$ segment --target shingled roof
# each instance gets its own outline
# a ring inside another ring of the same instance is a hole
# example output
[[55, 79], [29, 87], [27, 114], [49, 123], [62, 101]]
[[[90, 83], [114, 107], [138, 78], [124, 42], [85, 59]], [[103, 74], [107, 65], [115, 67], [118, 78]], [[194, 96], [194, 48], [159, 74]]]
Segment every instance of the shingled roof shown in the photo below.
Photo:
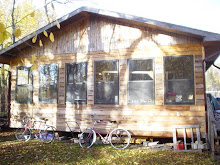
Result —
[[[210, 65], [214, 62], [220, 53], [220, 34], [204, 31], [191, 28], [177, 25], [163, 22], [136, 16], [126, 14], [99, 9], [87, 7], [82, 7], [64, 16], [59, 19], [58, 20], [62, 27], [66, 26], [84, 17], [89, 14], [90, 15], [98, 15], [111, 18], [117, 20], [132, 23], [130, 24], [148, 26], [154, 28], [186, 35], [193, 36], [200, 38], [203, 42], [205, 49], [206, 58], [204, 60]], [[36, 34], [40, 34], [44, 31], [47, 30], [52, 31], [56, 30], [56, 22], [53, 22], [37, 30], [35, 34], [31, 34], [25, 37], [18, 41], [14, 44], [10, 46], [6, 49], [0, 51], [0, 57], [14, 57], [19, 48], [20, 49], [27, 47], [28, 47], [28, 44], [32, 44], [31, 40]]]

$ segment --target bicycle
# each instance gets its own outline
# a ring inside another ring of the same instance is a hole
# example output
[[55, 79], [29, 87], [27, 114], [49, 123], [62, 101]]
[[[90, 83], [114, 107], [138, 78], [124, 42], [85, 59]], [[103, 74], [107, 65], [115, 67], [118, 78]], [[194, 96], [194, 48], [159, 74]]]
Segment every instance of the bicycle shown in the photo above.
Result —
[[110, 127], [107, 127], [107, 125], [98, 125], [102, 127], [109, 128], [109, 130], [106, 135], [106, 136], [103, 137], [98, 131], [95, 124], [103, 122], [101, 121], [103, 120], [97, 120], [93, 122], [93, 126], [90, 128], [88, 128], [81, 133], [79, 137], [79, 145], [83, 148], [90, 148], [96, 141], [96, 133], [99, 136], [104, 144], [108, 144], [110, 143], [113, 148], [122, 150], [128, 147], [130, 143], [131, 136], [129, 132], [125, 129], [121, 128], [113, 128], [113, 124], [117, 124], [117, 122], [115, 121], [109, 121], [107, 122], [111, 123]]
[[70, 140], [73, 141], [77, 140], [78, 141], [79, 134], [83, 133], [82, 132], [80, 128], [80, 126], [78, 122], [76, 121], [61, 121], [58, 123], [65, 123], [68, 129], [67, 133], [68, 132], [70, 132], [71, 136]]
[[[53, 126], [47, 125], [46, 126], [46, 122], [49, 120], [44, 118], [40, 120], [34, 120], [33, 117], [24, 116], [22, 120], [24, 127], [25, 128], [18, 128], [15, 132], [15, 136], [18, 141], [28, 141], [33, 137], [40, 140], [41, 142], [46, 143], [51, 143], [54, 139], [55, 135]], [[38, 127], [36, 126], [37, 124], [38, 122]]]

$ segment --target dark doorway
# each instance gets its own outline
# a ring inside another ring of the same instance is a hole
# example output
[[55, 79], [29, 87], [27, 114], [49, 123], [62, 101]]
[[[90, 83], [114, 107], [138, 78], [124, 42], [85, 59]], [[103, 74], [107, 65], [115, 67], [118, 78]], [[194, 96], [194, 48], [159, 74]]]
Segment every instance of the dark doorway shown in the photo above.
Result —
[[10, 103], [11, 83], [11, 74], [9, 70], [9, 65], [5, 64], [0, 64], [0, 127], [8, 127], [9, 125]]

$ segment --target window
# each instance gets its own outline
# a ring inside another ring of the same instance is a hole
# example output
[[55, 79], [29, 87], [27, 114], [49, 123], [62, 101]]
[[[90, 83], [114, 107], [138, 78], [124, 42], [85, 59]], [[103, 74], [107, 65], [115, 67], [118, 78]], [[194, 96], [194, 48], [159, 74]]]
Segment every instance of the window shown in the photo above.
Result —
[[165, 61], [165, 89], [165, 104], [194, 104], [194, 71], [193, 60], [193, 56], [188, 55], [186, 56], [166, 57], [164, 57]]
[[41, 65], [40, 68], [39, 73], [40, 71], [39, 78], [39, 101], [42, 103], [57, 103], [58, 83], [58, 65], [56, 64], [49, 64], [45, 65]]
[[17, 67], [17, 71], [16, 88], [16, 92], [15, 99], [17, 103], [32, 103], [33, 99], [33, 76], [32, 72], [29, 67], [19, 66], [21, 67]]
[[81, 104], [82, 103], [86, 104], [87, 94], [87, 63], [83, 62], [85, 63], [70, 63], [66, 64], [66, 103], [77, 103]]
[[118, 104], [119, 102], [119, 90], [118, 71], [118, 61], [98, 61], [96, 62], [95, 63], [95, 103], [98, 104]]
[[154, 72], [153, 59], [145, 59], [143, 60], [130, 60], [128, 61], [129, 71], [128, 93], [128, 104], [154, 104]]

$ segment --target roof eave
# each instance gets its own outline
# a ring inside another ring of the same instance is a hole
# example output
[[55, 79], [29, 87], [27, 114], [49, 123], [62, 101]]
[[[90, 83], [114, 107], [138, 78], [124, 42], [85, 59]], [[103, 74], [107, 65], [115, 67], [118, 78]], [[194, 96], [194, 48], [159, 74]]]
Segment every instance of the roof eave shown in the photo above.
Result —
[[[82, 7], [64, 16], [59, 19], [58, 20], [59, 23], [63, 23], [67, 20], [81, 13], [91, 13], [108, 17], [110, 17], [123, 20], [127, 20], [131, 21], [135, 23], [141, 23], [147, 25], [156, 27], [170, 31], [176, 32], [178, 33], [192, 35], [198, 37], [202, 39], [204, 43], [207, 42], [216, 41], [220, 41], [220, 34], [213, 33], [199, 30], [181, 26], [154, 20], [144, 18], [116, 12], [108, 11], [102, 9], [98, 9], [86, 7]], [[28, 41], [30, 42], [31, 39], [36, 35], [43, 33], [43, 31], [54, 28], [56, 25], [56, 21], [53, 22], [37, 30], [35, 34], [31, 34], [25, 37], [18, 41], [14, 44], [10, 46], [6, 49], [0, 51], [0, 55], [4, 54]]]

